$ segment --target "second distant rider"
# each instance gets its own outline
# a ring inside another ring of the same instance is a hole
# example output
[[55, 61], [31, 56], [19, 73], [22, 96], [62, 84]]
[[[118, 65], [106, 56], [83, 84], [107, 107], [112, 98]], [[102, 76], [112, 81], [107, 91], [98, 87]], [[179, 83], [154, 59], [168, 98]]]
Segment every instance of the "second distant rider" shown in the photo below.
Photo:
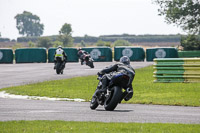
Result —
[[89, 54], [89, 53], [85, 51], [80, 48], [79, 47], [78, 52], [77, 54], [81, 62], [81, 65], [83, 65], [84, 60], [84, 56]]

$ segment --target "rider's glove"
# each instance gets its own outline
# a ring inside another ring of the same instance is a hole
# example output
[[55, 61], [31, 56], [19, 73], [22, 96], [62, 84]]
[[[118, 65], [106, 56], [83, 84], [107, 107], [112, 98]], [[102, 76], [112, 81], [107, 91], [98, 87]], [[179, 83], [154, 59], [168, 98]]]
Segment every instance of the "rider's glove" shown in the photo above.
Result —
[[100, 72], [99, 72], [96, 74], [100, 77], [102, 77], [104, 75]]

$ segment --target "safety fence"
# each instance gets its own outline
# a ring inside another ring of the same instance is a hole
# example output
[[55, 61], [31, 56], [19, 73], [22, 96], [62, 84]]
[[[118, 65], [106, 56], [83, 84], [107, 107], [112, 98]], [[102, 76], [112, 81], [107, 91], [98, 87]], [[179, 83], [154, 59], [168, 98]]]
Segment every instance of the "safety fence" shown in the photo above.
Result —
[[158, 48], [150, 48], [146, 49], [146, 61], [153, 61], [153, 59], [158, 58], [178, 58], [178, 52], [176, 48], [172, 47], [160, 47]]
[[154, 59], [155, 64], [154, 65], [154, 70], [153, 77], [155, 78], [154, 82], [200, 82], [200, 58], [168, 58], [160, 59], [156, 58], [158, 59]]
[[[110, 47], [87, 47], [81, 48], [84, 50], [88, 52], [91, 56], [95, 62], [112, 62], [114, 58], [114, 61], [119, 61], [119, 59], [123, 56], [128, 56], [130, 59], [130, 61], [144, 61], [146, 58], [146, 61], [153, 61], [153, 59], [157, 58], [161, 58], [161, 59], [165, 58], [196, 57], [200, 57], [200, 51], [177, 51], [177, 49], [173, 47], [167, 47], [151, 48], [147, 48], [145, 54], [145, 50], [141, 47], [125, 46], [118, 46], [113, 48], [114, 52]], [[0, 63], [13, 63], [14, 60], [17, 63], [35, 63], [33, 62], [40, 63], [48, 62], [50, 63], [54, 61], [54, 56], [56, 49], [57, 48], [49, 48], [48, 50], [45, 48], [19, 48], [14, 51], [11, 49], [0, 49]], [[66, 53], [68, 57], [68, 62], [78, 62], [79, 60], [77, 54], [77, 48], [66, 48], [66, 47], [62, 49], [66, 52]]]
[[199, 51], [195, 50], [197, 51], [193, 50], [195, 51], [178, 51], [178, 57], [181, 58], [187, 58], [200, 57], [200, 49]]
[[138, 47], [126, 46], [127, 47], [121, 46], [116, 46], [118, 47], [114, 47], [114, 59], [115, 61], [119, 61], [122, 56], [128, 56], [130, 59], [130, 61], [144, 61], [145, 59], [145, 52], [143, 48], [142, 47]]
[[[77, 49], [75, 48], [63, 48], [63, 49], [67, 55], [67, 61], [70, 62], [78, 62]], [[48, 51], [48, 62], [50, 63], [54, 62], [54, 58], [55, 52], [57, 48], [49, 48]]]
[[112, 49], [109, 47], [84, 47], [86, 48], [81, 48], [84, 50], [89, 53], [95, 62], [112, 62]]
[[16, 63], [45, 63], [47, 61], [47, 57], [46, 48], [22, 48], [24, 49], [20, 48], [22, 49], [16, 49], [15, 52], [15, 59]]
[[13, 53], [12, 49], [0, 49], [0, 63], [13, 63], [13, 57], [14, 59], [13, 54]]
[[[54, 62], [54, 55], [57, 48], [49, 48], [48, 50], [45, 48], [19, 48], [14, 51], [11, 49], [0, 49], [0, 64], [3, 63], [13, 63], [13, 61], [14, 59], [16, 63], [43, 63], [47, 62], [51, 63]], [[81, 48], [84, 50], [88, 52], [91, 56], [95, 62], [112, 62], [112, 49], [109, 47], [88, 47], [86, 48]], [[63, 49], [67, 55], [68, 59], [67, 61], [70, 62], [77, 62], [79, 61], [77, 53], [79, 53], [78, 52], [77, 48], [63, 48]]]

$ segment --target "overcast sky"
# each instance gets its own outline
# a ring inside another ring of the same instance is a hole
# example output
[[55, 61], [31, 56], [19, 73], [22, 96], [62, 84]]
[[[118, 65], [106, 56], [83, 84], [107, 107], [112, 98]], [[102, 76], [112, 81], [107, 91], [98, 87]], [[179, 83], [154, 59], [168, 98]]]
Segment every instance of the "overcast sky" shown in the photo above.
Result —
[[73, 31], [72, 36], [82, 36], [86, 35], [94, 36], [116, 34], [123, 34], [123, 33], [139, 35], [144, 34], [173, 34], [184, 33], [181, 29], [173, 25], [169, 25], [164, 22], [164, 16], [158, 16], [157, 10], [159, 7], [158, 5], [152, 4], [152, 0], [0, 0], [0, 30], [2, 37], [7, 37], [13, 39], [21, 36], [16, 28], [16, 20], [13, 18], [18, 14], [24, 11], [28, 11], [40, 17], [41, 21], [44, 25], [44, 32], [43, 36], [50, 35], [56, 35], [59, 31], [64, 23], [68, 23], [72, 25], [72, 29]]

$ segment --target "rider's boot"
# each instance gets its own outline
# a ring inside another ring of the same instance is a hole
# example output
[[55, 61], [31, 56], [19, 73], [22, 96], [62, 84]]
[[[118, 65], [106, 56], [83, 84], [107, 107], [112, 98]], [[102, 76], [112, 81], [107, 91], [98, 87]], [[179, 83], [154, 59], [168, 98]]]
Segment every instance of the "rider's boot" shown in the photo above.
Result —
[[133, 96], [133, 89], [127, 89], [128, 94], [126, 96], [124, 99], [126, 101], [130, 100]]

